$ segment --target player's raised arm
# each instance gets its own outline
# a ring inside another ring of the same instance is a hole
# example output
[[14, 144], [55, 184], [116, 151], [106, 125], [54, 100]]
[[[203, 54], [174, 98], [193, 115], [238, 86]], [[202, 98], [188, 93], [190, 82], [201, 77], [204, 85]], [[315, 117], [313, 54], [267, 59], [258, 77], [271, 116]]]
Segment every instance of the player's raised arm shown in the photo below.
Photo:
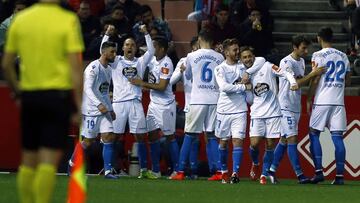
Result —
[[155, 53], [155, 48], [154, 50], [153, 42], [149, 33], [148, 33], [146, 25], [141, 25], [140, 28], [140, 32], [144, 33], [145, 40], [146, 42], [147, 50], [144, 55], [140, 58], [141, 62], [142, 69], [145, 70], [145, 69], [148, 64], [152, 59]]
[[108, 25], [107, 29], [102, 39], [101, 46], [99, 48], [100, 56], [102, 53], [102, 46], [104, 42], [109, 41], [109, 38], [112, 32], [113, 33], [115, 30], [115, 26], [113, 25]]

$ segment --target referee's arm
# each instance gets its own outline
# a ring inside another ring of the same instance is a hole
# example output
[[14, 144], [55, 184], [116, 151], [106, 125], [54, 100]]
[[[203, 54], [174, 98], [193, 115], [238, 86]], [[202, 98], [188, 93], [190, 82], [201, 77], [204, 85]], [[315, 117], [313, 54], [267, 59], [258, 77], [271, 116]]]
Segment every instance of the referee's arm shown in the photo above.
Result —
[[83, 80], [82, 73], [83, 71], [82, 56], [81, 52], [77, 53], [76, 52], [74, 53], [69, 53], [68, 55], [68, 59], [71, 67], [72, 75], [73, 87], [74, 95], [74, 101], [77, 109], [76, 113], [72, 119], [72, 122], [77, 123], [79, 123], [81, 118], [80, 116], [82, 97], [82, 91]]
[[9, 85], [11, 89], [15, 94], [15, 96], [18, 96], [20, 93], [19, 84], [17, 80], [15, 68], [15, 65], [16, 53], [12, 53], [8, 52], [5, 51], [4, 56], [3, 54], [2, 65], [5, 79], [7, 80]]

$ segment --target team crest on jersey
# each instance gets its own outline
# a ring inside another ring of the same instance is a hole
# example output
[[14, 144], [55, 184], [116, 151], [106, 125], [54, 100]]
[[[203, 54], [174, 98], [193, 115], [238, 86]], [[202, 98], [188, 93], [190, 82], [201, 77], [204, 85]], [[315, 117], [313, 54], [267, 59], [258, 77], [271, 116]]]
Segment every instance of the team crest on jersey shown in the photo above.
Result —
[[254, 94], [257, 96], [261, 96], [263, 94], [267, 93], [270, 89], [268, 84], [264, 83], [257, 83], [257, 84], [254, 88]]
[[137, 71], [136, 67], [125, 67], [122, 72], [125, 77], [128, 78], [133, 78], [137, 75]]
[[148, 77], [148, 82], [152, 84], [155, 84], [156, 83], [156, 79], [153, 73], [151, 72], [149, 72]]
[[108, 82], [106, 82], [102, 83], [99, 87], [99, 91], [102, 93], [107, 93], [110, 85]]

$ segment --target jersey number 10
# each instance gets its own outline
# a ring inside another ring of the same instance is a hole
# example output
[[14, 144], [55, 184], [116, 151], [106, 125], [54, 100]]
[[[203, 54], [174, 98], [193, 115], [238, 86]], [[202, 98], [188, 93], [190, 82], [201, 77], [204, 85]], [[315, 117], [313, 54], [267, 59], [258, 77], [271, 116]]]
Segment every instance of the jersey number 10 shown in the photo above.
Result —
[[345, 63], [342, 61], [337, 61], [336, 63], [333, 61], [328, 61], [326, 65], [328, 68], [328, 69], [325, 76], [325, 82], [335, 82], [333, 81], [340, 82], [344, 82], [344, 78], [343, 76], [345, 72]]

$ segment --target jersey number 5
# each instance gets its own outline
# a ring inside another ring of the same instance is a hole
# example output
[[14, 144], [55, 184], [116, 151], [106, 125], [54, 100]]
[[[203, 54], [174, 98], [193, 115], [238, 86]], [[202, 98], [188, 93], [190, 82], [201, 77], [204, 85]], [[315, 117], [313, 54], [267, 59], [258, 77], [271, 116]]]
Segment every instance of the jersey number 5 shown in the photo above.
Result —
[[208, 83], [212, 81], [212, 77], [213, 73], [211, 69], [209, 68], [208, 67], [211, 62], [208, 61], [204, 63], [201, 69], [201, 79], [203, 82]]
[[329, 67], [326, 73], [325, 78], [325, 82], [333, 82], [335, 81], [340, 82], [344, 82], [344, 78], [343, 75], [345, 72], [345, 63], [342, 61], [337, 61], [336, 63], [333, 61], [328, 61], [326, 65], [328, 67]]

